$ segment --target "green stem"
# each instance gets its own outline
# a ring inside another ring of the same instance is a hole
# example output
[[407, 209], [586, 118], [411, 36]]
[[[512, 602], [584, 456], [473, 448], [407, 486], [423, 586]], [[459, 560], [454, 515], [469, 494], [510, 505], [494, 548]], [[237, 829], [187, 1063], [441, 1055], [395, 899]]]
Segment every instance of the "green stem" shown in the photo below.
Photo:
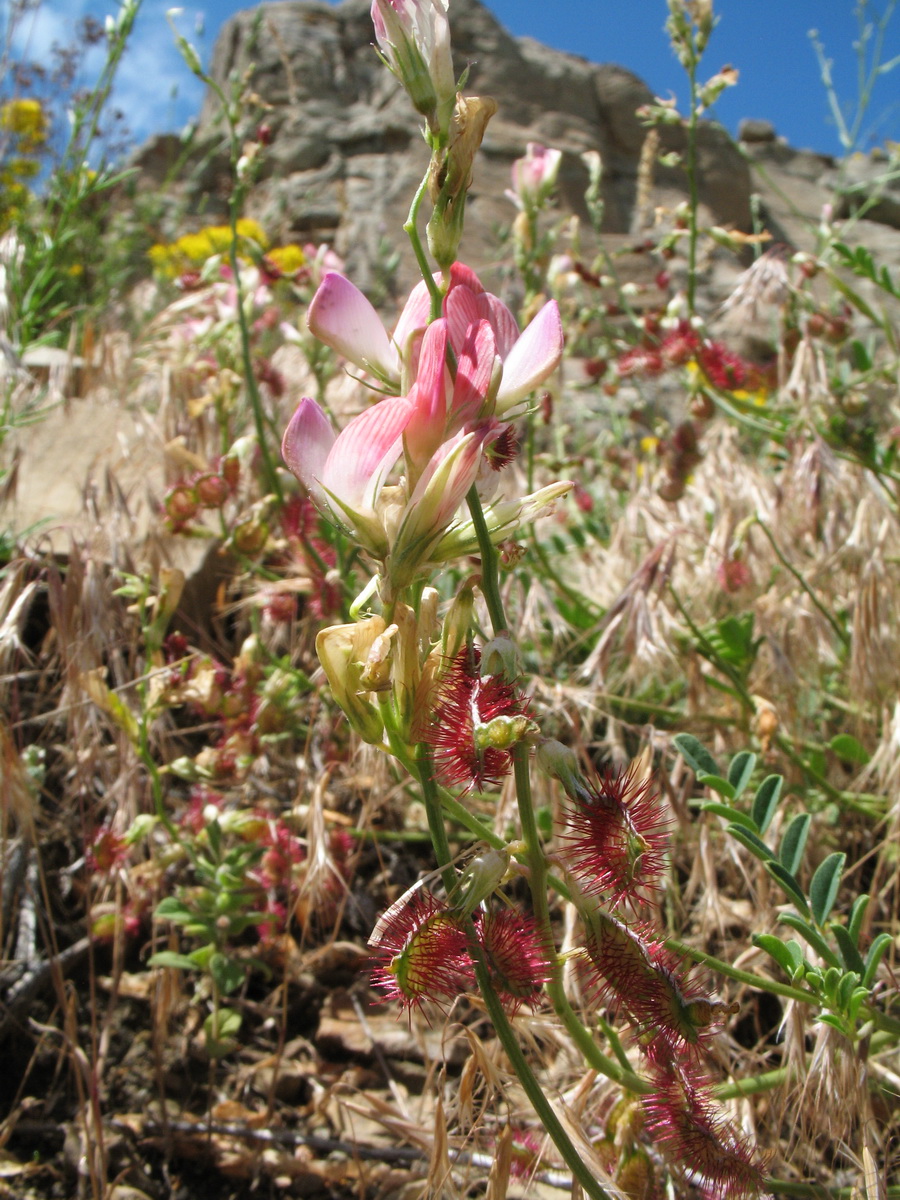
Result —
[[496, 550], [491, 542], [480, 499], [476, 487], [473, 485], [466, 497], [468, 507], [478, 542], [482, 561], [481, 588], [495, 635], [505, 632], [507, 628], [499, 582], [499, 575]]
[[429, 745], [420, 742], [416, 748], [416, 774], [420, 785], [430, 832], [444, 887], [448, 896], [452, 895], [456, 882], [456, 874], [451, 864], [452, 858], [443, 817], [432, 765]]
[[687, 137], [687, 154], [686, 169], [689, 193], [688, 231], [687, 296], [687, 306], [689, 317], [694, 314], [696, 306], [698, 225], [697, 220], [699, 201], [699, 192], [697, 178], [696, 149], [698, 118], [698, 99], [696, 73], [698, 62], [698, 57], [692, 36], [691, 52], [687, 66], [690, 94], [690, 107]]
[[736, 980], [756, 989], [762, 990], [804, 1003], [819, 1006], [819, 1000], [813, 993], [771, 980], [737, 968], [726, 962], [716, 958], [673, 938], [668, 938], [665, 944], [678, 955], [688, 957], [699, 963], [708, 967], [720, 974]]
[[429, 175], [425, 174], [413, 198], [407, 219], [403, 226], [403, 230], [409, 237], [418, 266], [431, 298], [431, 320], [439, 319], [441, 312], [443, 295], [436, 282], [419, 234], [417, 221], [419, 209], [426, 193]]
[[496, 1033], [525, 1092], [544, 1128], [553, 1141], [567, 1165], [586, 1193], [593, 1200], [611, 1200], [610, 1196], [600, 1185], [582, 1159], [552, 1107], [521, 1049], [514, 1031], [497, 996], [484, 963], [476, 958], [475, 968], [476, 978]]

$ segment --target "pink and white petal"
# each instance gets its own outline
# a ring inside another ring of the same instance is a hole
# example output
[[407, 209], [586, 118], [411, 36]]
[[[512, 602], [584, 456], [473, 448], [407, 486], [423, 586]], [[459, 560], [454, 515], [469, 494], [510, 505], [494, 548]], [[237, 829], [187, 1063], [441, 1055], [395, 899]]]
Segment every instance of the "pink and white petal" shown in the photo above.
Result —
[[495, 334], [498, 355], [505, 359], [520, 336], [519, 328], [515, 318], [509, 308], [496, 296], [491, 293], [485, 292], [477, 298], [479, 315], [490, 322]]
[[318, 339], [358, 366], [389, 379], [399, 377], [399, 358], [375, 309], [359, 289], [346, 277], [335, 272], [326, 272], [309, 308], [307, 318], [309, 329]]
[[429, 325], [423, 338], [416, 380], [408, 394], [413, 409], [405, 431], [406, 452], [417, 473], [422, 470], [444, 438], [447, 418], [447, 394], [449, 383], [449, 375], [446, 363], [447, 335], [447, 321], [442, 318]]
[[309, 398], [302, 398], [283, 435], [282, 446], [282, 456], [287, 466], [317, 503], [322, 504], [326, 500], [319, 484], [330, 452], [337, 440], [329, 418], [316, 402]]
[[409, 340], [418, 330], [422, 330], [428, 325], [431, 313], [431, 297], [424, 279], [416, 285], [411, 292], [398, 319], [392, 335], [395, 348], [401, 358], [406, 358], [409, 348]]
[[496, 351], [494, 333], [488, 320], [477, 320], [468, 330], [457, 359], [457, 372], [451, 410], [451, 432], [483, 415], [491, 385]]
[[481, 316], [478, 304], [478, 296], [468, 287], [461, 286], [450, 289], [444, 300], [444, 311], [448, 324], [450, 342], [456, 354], [460, 354], [470, 327], [478, 322]]
[[327, 458], [321, 479], [321, 484], [353, 510], [360, 511], [370, 508], [387, 475], [399, 456], [402, 445], [402, 435], [413, 407], [408, 397], [395, 397], [380, 401], [351, 420], [339, 434]]
[[560, 362], [563, 348], [563, 330], [557, 303], [552, 299], [544, 305], [522, 334], [504, 361], [503, 376], [498, 394], [496, 410], [499, 416], [524, 397], [550, 375]]

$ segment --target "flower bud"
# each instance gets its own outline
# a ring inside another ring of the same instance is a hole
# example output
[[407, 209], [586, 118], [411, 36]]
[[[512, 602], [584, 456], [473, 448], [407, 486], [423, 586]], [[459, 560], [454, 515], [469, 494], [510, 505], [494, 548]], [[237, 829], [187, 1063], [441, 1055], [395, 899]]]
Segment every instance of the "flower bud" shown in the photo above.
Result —
[[362, 739], [370, 743], [380, 743], [383, 732], [383, 721], [379, 706], [366, 697], [369, 690], [361, 683], [364, 672], [373, 669], [368, 660], [375, 642], [385, 631], [385, 621], [378, 615], [353, 624], [334, 626], [320, 631], [316, 640], [317, 654], [327, 677], [334, 697]]
[[488, 122], [497, 110], [497, 103], [489, 97], [465, 97], [458, 94], [450, 132], [450, 140], [446, 151], [433, 156], [430, 169], [429, 194], [434, 204], [434, 210], [427, 228], [429, 247], [435, 260], [442, 269], [448, 269], [457, 258], [463, 227], [466, 195], [471, 184], [474, 157], [482, 142]]

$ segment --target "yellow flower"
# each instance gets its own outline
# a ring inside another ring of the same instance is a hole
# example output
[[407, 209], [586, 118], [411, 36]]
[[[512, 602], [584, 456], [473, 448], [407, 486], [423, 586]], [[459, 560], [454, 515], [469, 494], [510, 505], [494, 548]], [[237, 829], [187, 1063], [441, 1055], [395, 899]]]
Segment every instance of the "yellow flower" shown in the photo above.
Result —
[[45, 142], [49, 120], [39, 99], [33, 98], [22, 98], [7, 102], [0, 107], [0, 127], [16, 135], [36, 147]]
[[301, 247], [295, 244], [275, 247], [269, 250], [267, 254], [268, 259], [284, 274], [289, 275], [293, 274], [306, 263], [306, 257]]

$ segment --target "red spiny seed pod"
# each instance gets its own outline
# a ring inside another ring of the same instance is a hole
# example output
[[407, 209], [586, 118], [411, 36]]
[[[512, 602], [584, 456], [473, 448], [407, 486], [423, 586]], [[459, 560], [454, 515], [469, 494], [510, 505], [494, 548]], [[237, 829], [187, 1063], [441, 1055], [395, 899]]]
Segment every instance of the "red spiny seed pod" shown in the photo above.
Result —
[[696, 1046], [714, 1021], [727, 1007], [685, 988], [690, 986], [678, 974], [678, 961], [648, 925], [636, 922], [628, 923], [600, 910], [596, 910], [587, 916], [588, 932], [586, 948], [590, 961], [596, 972], [597, 998], [608, 998], [619, 1006], [636, 1025], [646, 1046], [662, 1044], [682, 1054]]
[[705, 375], [714, 386], [722, 390], [734, 390], [744, 388], [747, 384], [750, 372], [746, 363], [738, 356], [718, 342], [705, 342], [697, 349], [697, 361]]
[[543, 984], [552, 976], [547, 952], [532, 920], [511, 909], [507, 908], [478, 915], [475, 920], [476, 932], [493, 985], [508, 1011], [514, 1013], [524, 1003], [534, 1010], [539, 1002]]
[[705, 1195], [718, 1200], [735, 1200], [739, 1197], [756, 1197], [763, 1186], [763, 1176], [750, 1143], [732, 1125], [710, 1095], [707, 1082], [691, 1064], [655, 1061], [651, 1074], [656, 1090], [641, 1098], [646, 1120], [646, 1131], [669, 1157], [679, 1163], [693, 1181], [703, 1180]]
[[653, 900], [659, 888], [665, 867], [670, 824], [664, 812], [661, 799], [650, 780], [640, 780], [633, 770], [619, 773], [610, 772], [588, 783], [567, 809], [564, 830], [561, 835], [560, 856], [588, 894], [604, 896], [612, 906]]
[[499, 675], [480, 676], [480, 652], [477, 648], [463, 646], [442, 679], [423, 739], [433, 747], [436, 776], [447, 786], [461, 784], [482, 789], [491, 784], [498, 785], [510, 770], [512, 749], [530, 724], [526, 703], [513, 685]]
[[667, 364], [658, 350], [652, 347], [638, 346], [624, 352], [616, 361], [615, 366], [619, 377], [626, 377], [637, 375], [654, 377], [662, 374], [666, 369]]
[[468, 951], [466, 934], [460, 918], [428, 893], [416, 890], [412, 895], [406, 894], [381, 917], [369, 941], [369, 947], [379, 963], [372, 972], [371, 982], [391, 1000], [398, 1002], [404, 1011], [421, 1006], [426, 999], [437, 1002], [453, 1000], [474, 983], [473, 965]]

